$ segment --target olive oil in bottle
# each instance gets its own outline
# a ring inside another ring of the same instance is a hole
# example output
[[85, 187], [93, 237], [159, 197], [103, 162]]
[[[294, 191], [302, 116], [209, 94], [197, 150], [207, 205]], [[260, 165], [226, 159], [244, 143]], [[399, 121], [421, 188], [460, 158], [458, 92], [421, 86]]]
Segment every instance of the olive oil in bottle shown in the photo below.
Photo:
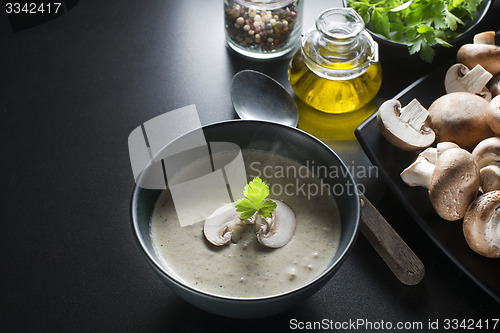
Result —
[[349, 8], [340, 8], [325, 11], [317, 18], [315, 27], [304, 34], [302, 45], [291, 61], [288, 74], [290, 83], [296, 95], [307, 104], [318, 110], [329, 113], [343, 113], [358, 110], [372, 100], [379, 90], [382, 80], [382, 73], [378, 57], [377, 45], [364, 28], [364, 23], [361, 17], [353, 10]]

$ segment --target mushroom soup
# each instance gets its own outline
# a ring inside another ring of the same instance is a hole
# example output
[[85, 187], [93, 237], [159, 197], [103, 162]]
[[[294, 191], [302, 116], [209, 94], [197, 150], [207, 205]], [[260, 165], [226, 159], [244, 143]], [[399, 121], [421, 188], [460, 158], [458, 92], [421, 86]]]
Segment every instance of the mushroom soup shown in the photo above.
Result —
[[[321, 190], [321, 181], [313, 176], [311, 172], [292, 160], [273, 154], [256, 151], [242, 151], [248, 178], [260, 177], [269, 185], [270, 191], [269, 198], [282, 201], [292, 209], [296, 218], [295, 232], [291, 240], [281, 248], [268, 248], [257, 241], [255, 227], [251, 225], [247, 225], [237, 243], [230, 242], [222, 246], [215, 246], [205, 239], [203, 228], [203, 221], [192, 225], [181, 227], [176, 213], [170, 191], [163, 191], [156, 204], [151, 221], [151, 235], [156, 252], [162, 260], [162, 265], [178, 279], [195, 289], [214, 294], [232, 297], [259, 297], [273, 295], [289, 291], [302, 286], [320, 275], [331, 263], [337, 250], [340, 238], [340, 216], [335, 200], [325, 189]], [[239, 194], [233, 194], [236, 201]], [[313, 188], [316, 195], [311, 194]]]

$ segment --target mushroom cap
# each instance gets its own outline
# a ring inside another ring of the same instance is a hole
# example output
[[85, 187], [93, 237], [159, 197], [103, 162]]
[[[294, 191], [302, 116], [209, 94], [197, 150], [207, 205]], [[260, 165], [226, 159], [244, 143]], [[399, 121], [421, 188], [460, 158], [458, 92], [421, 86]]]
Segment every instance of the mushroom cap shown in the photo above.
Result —
[[262, 245], [272, 248], [280, 248], [287, 244], [292, 238], [295, 232], [296, 226], [296, 219], [295, 214], [291, 208], [280, 200], [272, 200], [278, 205], [272, 213], [270, 218], [265, 219], [267, 223], [260, 225], [256, 222], [258, 229], [256, 233], [257, 239]]
[[386, 100], [380, 107], [377, 113], [377, 123], [381, 133], [390, 143], [403, 150], [416, 150], [425, 148], [431, 145], [435, 139], [435, 133], [427, 127], [425, 123], [429, 113], [420, 104], [416, 99], [410, 102], [406, 107], [402, 108], [401, 103], [397, 100]]
[[430, 127], [434, 131], [439, 142], [446, 141], [454, 142], [464, 149], [471, 150], [481, 141], [486, 138], [494, 136], [494, 134], [488, 125], [488, 120], [486, 115], [490, 109], [490, 104], [482, 98], [476, 95], [465, 92], [456, 92], [444, 95], [435, 100], [429, 108]]
[[495, 96], [490, 102], [490, 107], [487, 116], [489, 126], [494, 133], [496, 134], [500, 134], [500, 95]]
[[[437, 149], [438, 148], [433, 147], [429, 147], [420, 153], [418, 156], [420, 156], [424, 158], [430, 162], [430, 163], [435, 164], [437, 160], [437, 154], [438, 156]], [[458, 145], [457, 146], [458, 148]]]
[[461, 148], [450, 148], [439, 154], [439, 147], [438, 149], [438, 158], [431, 179], [429, 191], [429, 197], [436, 212], [445, 220], [454, 221], [463, 217], [469, 204], [476, 198], [480, 183], [479, 172], [471, 153]]
[[443, 142], [439, 142], [436, 146], [436, 157], [438, 157], [444, 152], [449, 149], [456, 148], [462, 148], [457, 144], [453, 142], [445, 141]]
[[232, 238], [236, 241], [239, 237], [245, 225], [239, 215], [234, 206], [234, 203], [228, 203], [215, 210], [205, 221], [203, 231], [206, 239], [211, 243], [217, 246], [221, 246], [229, 243]]
[[499, 211], [500, 205], [500, 191], [491, 191], [477, 198], [469, 207], [464, 217], [463, 228], [465, 239], [472, 250], [481, 255], [491, 258], [500, 258], [500, 229], [499, 225], [500, 215]]
[[463, 64], [469, 68], [473, 68], [475, 66], [479, 64], [485, 68], [489, 72], [493, 75], [500, 73], [500, 46], [496, 45], [482, 44], [465, 44], [458, 50], [457, 55], [457, 61]]
[[478, 168], [481, 169], [488, 165], [496, 164], [500, 165], [500, 137], [492, 137], [486, 139], [482, 141], [476, 146], [472, 152], [472, 157], [473, 155], [475, 161]]

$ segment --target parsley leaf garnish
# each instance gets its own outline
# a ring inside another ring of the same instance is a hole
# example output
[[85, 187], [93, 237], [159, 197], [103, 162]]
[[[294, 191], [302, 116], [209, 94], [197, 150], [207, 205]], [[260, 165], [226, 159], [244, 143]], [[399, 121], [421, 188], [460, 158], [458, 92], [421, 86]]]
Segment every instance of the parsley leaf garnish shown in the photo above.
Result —
[[258, 176], [245, 186], [244, 190], [244, 194], [245, 198], [238, 200], [235, 204], [236, 211], [240, 213], [241, 218], [248, 219], [258, 212], [260, 214], [264, 217], [270, 217], [272, 213], [276, 207], [276, 203], [270, 200], [265, 200], [269, 194], [269, 188]]

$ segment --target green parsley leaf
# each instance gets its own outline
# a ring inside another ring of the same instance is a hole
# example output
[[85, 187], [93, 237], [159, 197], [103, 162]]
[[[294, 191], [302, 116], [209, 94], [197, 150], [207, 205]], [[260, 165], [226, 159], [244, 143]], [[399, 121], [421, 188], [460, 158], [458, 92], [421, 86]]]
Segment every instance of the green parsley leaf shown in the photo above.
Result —
[[245, 186], [243, 194], [249, 199], [257, 206], [269, 195], [269, 188], [259, 177], [255, 177], [250, 183]]
[[383, 10], [379, 9], [375, 9], [372, 14], [372, 19], [374, 27], [379, 33], [388, 38], [389, 36], [389, 18], [388, 16]]
[[245, 198], [241, 199], [240, 199], [235, 203], [236, 211], [240, 213], [241, 218], [245, 219], [249, 219], [252, 216], [257, 212], [257, 208], [256, 207], [249, 199]]
[[421, 58], [425, 61], [430, 62], [431, 62], [434, 56], [435, 52], [433, 48], [427, 45], [423, 47], [422, 47], [420, 51]]
[[265, 200], [269, 194], [269, 188], [258, 176], [245, 186], [244, 190], [244, 194], [245, 198], [237, 200], [235, 204], [236, 211], [240, 213], [241, 218], [248, 219], [258, 212], [264, 217], [270, 217], [272, 213], [276, 207], [276, 203], [270, 200]]
[[272, 212], [273, 212], [277, 205], [274, 201], [268, 200], [265, 201], [261, 203], [259, 210], [260, 214], [264, 217], [270, 217]]
[[457, 29], [458, 25], [459, 24], [463, 25], [464, 24], [462, 20], [461, 20], [446, 9], [445, 10], [445, 20], [451, 30], [455, 31]]

